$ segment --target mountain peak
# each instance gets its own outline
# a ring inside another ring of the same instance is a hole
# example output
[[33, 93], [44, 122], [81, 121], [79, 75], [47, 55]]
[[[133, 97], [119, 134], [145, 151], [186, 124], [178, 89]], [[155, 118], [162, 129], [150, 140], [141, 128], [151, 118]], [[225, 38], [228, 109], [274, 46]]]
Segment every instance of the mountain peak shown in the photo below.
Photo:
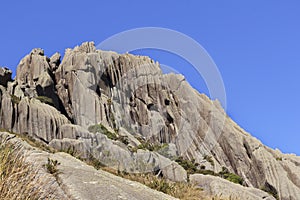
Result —
[[[0, 124], [2, 128], [32, 137], [50, 147], [62, 151], [71, 151], [83, 159], [92, 158], [114, 169], [128, 173], [153, 173], [169, 180], [187, 182], [188, 178], [201, 187], [210, 195], [224, 195], [228, 197], [241, 197], [235, 193], [239, 190], [247, 191], [242, 198], [255, 199], [273, 199], [266, 192], [272, 193], [274, 197], [282, 199], [300, 199], [300, 158], [296, 156], [286, 155], [267, 147], [247, 133], [228, 117], [218, 100], [213, 101], [203, 94], [199, 94], [196, 90], [191, 87], [182, 75], [172, 74], [162, 74], [159, 63], [148, 57], [97, 50], [93, 42], [86, 42], [72, 49], [67, 49], [64, 57], [61, 62], [61, 55], [57, 53], [50, 57], [45, 56], [43, 49], [35, 49], [21, 60], [17, 70], [16, 81], [11, 80], [11, 70], [0, 68], [1, 101]], [[235, 188], [229, 184], [228, 179], [242, 185]], [[224, 188], [214, 185], [219, 179], [223, 178], [222, 184]], [[208, 176], [191, 175], [195, 173], [205, 174]]]

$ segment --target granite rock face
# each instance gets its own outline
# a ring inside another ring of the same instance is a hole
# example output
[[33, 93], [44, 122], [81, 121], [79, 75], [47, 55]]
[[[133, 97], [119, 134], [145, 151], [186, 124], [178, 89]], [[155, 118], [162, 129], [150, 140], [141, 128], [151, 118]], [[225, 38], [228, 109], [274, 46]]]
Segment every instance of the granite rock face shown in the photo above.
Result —
[[87, 42], [72, 49], [67, 49], [61, 62], [59, 53], [54, 54], [51, 58], [46, 57], [42, 49], [34, 49], [31, 53], [21, 60], [17, 70], [16, 81], [2, 78], [6, 75], [0, 71], [0, 75], [3, 85], [0, 81], [0, 126], [6, 129], [21, 133], [26, 133], [37, 138], [58, 150], [69, 151], [83, 158], [92, 157], [111, 167], [133, 173], [140, 172], [154, 172], [175, 181], [187, 181], [186, 171], [174, 161], [178, 157], [198, 163], [198, 167], [218, 173], [225, 167], [230, 172], [238, 175], [244, 179], [243, 185], [253, 189], [270, 188], [276, 191], [281, 200], [289, 199], [295, 200], [300, 198], [300, 158], [294, 155], [283, 154], [278, 150], [273, 150], [265, 146], [258, 140], [245, 131], [229, 118], [217, 100], [212, 101], [205, 94], [200, 94], [188, 84], [182, 75], [174, 74], [162, 74], [159, 63], [147, 57], [97, 50], [92, 42]]

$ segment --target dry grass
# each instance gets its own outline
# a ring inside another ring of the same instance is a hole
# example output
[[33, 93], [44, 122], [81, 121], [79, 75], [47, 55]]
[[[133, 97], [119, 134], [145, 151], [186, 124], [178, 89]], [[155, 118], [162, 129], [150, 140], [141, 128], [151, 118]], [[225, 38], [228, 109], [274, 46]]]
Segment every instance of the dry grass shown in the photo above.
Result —
[[49, 197], [53, 197], [54, 191], [51, 186], [51, 182], [44, 179], [39, 172], [39, 169], [35, 168], [31, 165], [25, 161], [25, 155], [23, 154], [21, 149], [12, 145], [3, 145], [3, 143], [0, 147], [0, 199], [48, 199]]
[[89, 159], [80, 159], [83, 161], [97, 169], [100, 169], [123, 178], [138, 182], [147, 186], [152, 189], [159, 191], [174, 197], [183, 200], [240, 200], [232, 197], [226, 198], [219, 196], [210, 196], [205, 194], [202, 189], [193, 184], [184, 182], [172, 182], [163, 178], [160, 178], [155, 175], [151, 173], [143, 174], [122, 172], [104, 165], [98, 160], [91, 156]]
[[189, 183], [181, 182], [172, 182], [165, 179], [164, 178], [160, 178], [151, 173], [145, 174], [131, 174], [124, 172], [122, 172], [106, 167], [101, 168], [101, 169], [121, 177], [124, 178], [141, 183], [151, 188], [164, 193], [180, 199], [183, 200], [197, 200], [202, 199], [204, 198], [202, 190], [194, 185]]
[[7, 129], [3, 128], [0, 128], [0, 132], [6, 132], [12, 134], [21, 139], [30, 145], [30, 146], [35, 147], [41, 150], [45, 151], [49, 153], [54, 153], [58, 151], [47, 145], [41, 141], [36, 139], [28, 134], [29, 133], [21, 133], [23, 134], [16, 133]]

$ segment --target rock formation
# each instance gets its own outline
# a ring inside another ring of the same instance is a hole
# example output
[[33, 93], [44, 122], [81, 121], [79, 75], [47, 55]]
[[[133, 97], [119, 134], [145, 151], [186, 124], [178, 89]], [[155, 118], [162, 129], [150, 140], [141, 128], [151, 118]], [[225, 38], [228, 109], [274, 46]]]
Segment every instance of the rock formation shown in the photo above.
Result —
[[[40, 195], [42, 199], [55, 199], [59, 200], [63, 199], [66, 200], [70, 199], [83, 200], [96, 200], [119, 199], [137, 200], [140, 199], [151, 200], [155, 199], [168, 200], [173, 200], [174, 198], [163, 193], [151, 189], [142, 184], [125, 179], [122, 178], [101, 170], [97, 170], [91, 167], [68, 154], [60, 152], [53, 154], [33, 148], [23, 141], [11, 134], [0, 132], [0, 141], [1, 145], [7, 145], [11, 144], [16, 145], [22, 148], [27, 157], [27, 162], [33, 165], [34, 169], [39, 169], [39, 174], [41, 178], [37, 184], [47, 191], [44, 192], [46, 196]], [[49, 159], [58, 162], [57, 169], [60, 172], [55, 176], [53, 176], [47, 172], [43, 166], [47, 165], [47, 160]], [[19, 184], [23, 184], [20, 181]]]
[[[231, 173], [240, 176], [243, 180], [243, 184], [252, 199], [257, 197], [264, 199], [269, 195], [264, 192], [252, 192], [261, 189], [273, 193], [283, 200], [295, 200], [300, 199], [300, 158], [294, 155], [283, 154], [278, 150], [272, 150], [246, 132], [228, 117], [219, 102], [210, 100], [206, 95], [200, 94], [189, 85], [182, 75], [170, 74], [162, 74], [159, 63], [147, 57], [97, 50], [92, 42], [87, 42], [72, 49], [67, 49], [61, 62], [59, 52], [48, 58], [41, 49], [34, 49], [31, 53], [21, 60], [17, 70], [16, 80], [10, 80], [11, 72], [6, 69], [0, 69], [0, 127], [15, 132], [31, 136], [52, 147], [62, 151], [66, 151], [82, 158], [92, 157], [113, 168], [130, 173], [153, 172], [168, 179], [175, 181], [188, 181], [187, 172], [175, 160], [180, 157], [185, 160], [194, 161], [199, 169], [218, 173], [225, 168]], [[195, 175], [189, 176], [207, 190], [216, 191], [206, 176]], [[202, 182], [207, 182], [207, 186], [203, 186]], [[224, 180], [224, 184], [229, 181]]]

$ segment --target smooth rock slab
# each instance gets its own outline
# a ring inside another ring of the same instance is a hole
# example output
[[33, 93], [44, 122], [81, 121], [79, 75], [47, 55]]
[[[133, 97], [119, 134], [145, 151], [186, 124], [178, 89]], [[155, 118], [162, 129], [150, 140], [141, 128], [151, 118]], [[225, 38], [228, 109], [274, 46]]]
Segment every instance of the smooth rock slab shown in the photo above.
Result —
[[233, 183], [223, 179], [219, 177], [216, 177], [208, 175], [196, 174], [192, 174], [194, 175], [190, 175], [190, 181], [195, 184], [201, 188], [203, 188], [207, 195], [222, 197], [222, 199], [238, 199], [245, 200], [243, 199], [252, 200], [276, 200], [276, 199], [267, 193], [261, 190], [254, 188], [244, 187], [238, 184]]
[[141, 200], [139, 199], [147, 200], [151, 200], [155, 199], [160, 200], [177, 199], [163, 193], [153, 190], [139, 183], [128, 180], [111, 174], [107, 172], [101, 170], [97, 170], [90, 166], [65, 153], [55, 153], [57, 154], [51, 155], [51, 159], [56, 160], [61, 164], [58, 167], [59, 172], [58, 177], [61, 182], [61, 186], [65, 191], [68, 194], [72, 196], [72, 199], [85, 200], [87, 199], [92, 200], [101, 200], [116, 199]]

